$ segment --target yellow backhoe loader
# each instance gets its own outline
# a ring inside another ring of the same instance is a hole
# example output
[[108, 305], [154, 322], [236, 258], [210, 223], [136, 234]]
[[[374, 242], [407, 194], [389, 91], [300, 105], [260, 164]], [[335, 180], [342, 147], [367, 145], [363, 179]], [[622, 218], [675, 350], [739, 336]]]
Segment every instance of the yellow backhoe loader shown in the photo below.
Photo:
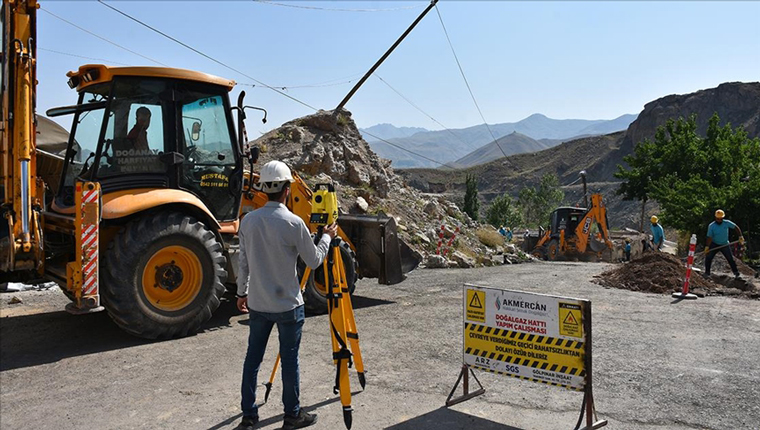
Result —
[[[248, 109], [264, 109], [244, 105], [244, 92], [233, 107], [228, 96], [235, 82], [195, 71], [152, 67], [110, 67], [91, 63], [67, 74], [69, 86], [79, 94], [77, 104], [48, 110], [47, 116], [74, 115], [64, 156], [46, 152], [36, 146], [35, 88], [36, 84], [36, 0], [3, 0], [1, 13], [3, 28], [1, 135], [2, 141], [2, 183], [0, 187], [0, 265], [3, 280], [47, 279], [56, 281], [72, 302], [66, 309], [75, 314], [105, 309], [116, 324], [129, 333], [146, 338], [167, 338], [187, 335], [199, 329], [219, 305], [227, 284], [234, 284], [237, 261], [237, 232], [240, 218], [266, 202], [266, 196], [252, 188], [259, 176], [253, 171], [260, 151], [247, 143], [244, 120]], [[347, 280], [352, 291], [358, 276], [378, 278], [379, 283], [394, 284], [404, 280], [395, 221], [387, 216], [340, 216], [339, 228]], [[309, 225], [312, 191], [296, 172], [288, 207]], [[313, 311], [326, 311], [324, 274], [315, 270], [306, 286], [305, 301]], [[408, 270], [416, 266], [413, 261], [403, 266]]]
[[610, 237], [606, 208], [603, 203], [601, 194], [591, 194], [591, 206], [588, 205], [586, 190], [585, 170], [580, 174], [583, 181], [584, 207], [559, 207], [551, 213], [549, 229], [539, 235], [538, 242], [533, 250], [532, 254], [537, 257], [552, 261], [560, 259], [588, 257], [595, 254], [599, 259], [603, 252], [614, 247]]

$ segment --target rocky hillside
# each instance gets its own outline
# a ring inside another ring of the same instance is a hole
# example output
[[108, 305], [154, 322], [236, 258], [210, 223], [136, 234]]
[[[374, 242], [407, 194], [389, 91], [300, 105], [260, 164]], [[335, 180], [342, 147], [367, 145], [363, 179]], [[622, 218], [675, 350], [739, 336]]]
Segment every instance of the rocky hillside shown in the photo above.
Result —
[[[468, 267], [521, 261], [522, 256], [507, 253], [500, 236], [492, 229], [474, 222], [443, 196], [429, 196], [407, 186], [391, 167], [391, 162], [377, 156], [363, 138], [347, 110], [335, 117], [332, 111], [319, 111], [318, 113], [290, 121], [252, 142], [262, 149], [259, 165], [274, 159], [284, 161], [310, 184], [332, 182], [337, 188], [341, 212], [346, 213], [383, 213], [395, 217], [399, 227], [400, 238], [421, 255], [428, 265]], [[448, 260], [435, 256], [441, 224], [445, 226], [444, 231], [446, 244], [453, 238]]]
[[[479, 178], [480, 197], [486, 202], [496, 196], [507, 192], [515, 197], [523, 186], [536, 184], [544, 173], [553, 173], [559, 176], [561, 184], [569, 184], [575, 181], [580, 170], [587, 170], [590, 191], [602, 193], [610, 211], [610, 223], [615, 227], [635, 227], [639, 218], [640, 205], [636, 202], [626, 202], [614, 195], [618, 185], [613, 175], [618, 164], [623, 164], [623, 156], [631, 154], [635, 144], [646, 138], [652, 139], [658, 126], [663, 125], [670, 119], [696, 114], [701, 133], [705, 132], [709, 118], [717, 111], [723, 124], [730, 123], [735, 127], [742, 126], [752, 138], [760, 136], [760, 82], [750, 83], [725, 83], [717, 87], [685, 95], [670, 95], [646, 104], [644, 109], [626, 131], [599, 136], [588, 137], [570, 141], [544, 151], [507, 157], [477, 167], [455, 171], [434, 169], [415, 169], [399, 171], [409, 184], [425, 192], [441, 193], [455, 200], [463, 195], [465, 174], [474, 172]], [[566, 187], [567, 202], [573, 204], [583, 192], [576, 187]]]

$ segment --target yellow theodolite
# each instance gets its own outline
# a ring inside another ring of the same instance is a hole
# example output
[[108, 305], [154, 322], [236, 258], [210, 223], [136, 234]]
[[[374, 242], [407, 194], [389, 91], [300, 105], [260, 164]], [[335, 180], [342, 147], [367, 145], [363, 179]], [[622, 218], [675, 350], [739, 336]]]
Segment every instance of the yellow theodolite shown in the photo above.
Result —
[[[343, 408], [344, 422], [347, 428], [351, 429], [352, 421], [351, 393], [348, 369], [354, 365], [357, 371], [360, 385], [364, 389], [366, 382], [362, 357], [359, 344], [359, 338], [347, 281], [344, 263], [339, 248], [339, 241], [333, 240], [323, 264], [323, 269], [327, 276], [327, 299], [333, 357], [336, 368], [334, 394], [339, 394]], [[310, 224], [317, 226], [315, 241], [321, 239], [323, 227], [338, 222], [338, 200], [333, 184], [319, 184], [315, 186], [312, 198], [312, 213], [310, 217]], [[266, 388], [265, 399], [266, 404], [280, 361], [279, 353], [268, 382], [264, 384]], [[312, 270], [307, 266], [299, 286], [303, 290]]]

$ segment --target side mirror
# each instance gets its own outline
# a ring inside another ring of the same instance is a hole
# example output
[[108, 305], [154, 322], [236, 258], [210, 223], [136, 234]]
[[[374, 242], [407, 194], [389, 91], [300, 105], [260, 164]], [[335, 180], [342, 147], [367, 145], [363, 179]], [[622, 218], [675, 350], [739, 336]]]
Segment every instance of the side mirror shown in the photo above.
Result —
[[253, 146], [250, 151], [250, 160], [249, 160], [251, 165], [255, 164], [258, 160], [260, 153], [260, 147], [258, 146]]
[[201, 123], [197, 121], [193, 123], [192, 127], [191, 136], [191, 140], [196, 141], [200, 140]]

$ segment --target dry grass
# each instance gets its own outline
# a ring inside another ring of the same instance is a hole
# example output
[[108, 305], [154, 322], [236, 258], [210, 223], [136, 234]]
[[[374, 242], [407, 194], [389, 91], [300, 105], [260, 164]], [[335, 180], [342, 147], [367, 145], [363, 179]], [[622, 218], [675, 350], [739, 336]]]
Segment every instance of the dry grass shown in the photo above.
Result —
[[494, 248], [498, 246], [503, 246], [505, 241], [503, 236], [496, 231], [492, 229], [486, 228], [481, 228], [476, 231], [476, 235], [480, 242], [487, 246]]

